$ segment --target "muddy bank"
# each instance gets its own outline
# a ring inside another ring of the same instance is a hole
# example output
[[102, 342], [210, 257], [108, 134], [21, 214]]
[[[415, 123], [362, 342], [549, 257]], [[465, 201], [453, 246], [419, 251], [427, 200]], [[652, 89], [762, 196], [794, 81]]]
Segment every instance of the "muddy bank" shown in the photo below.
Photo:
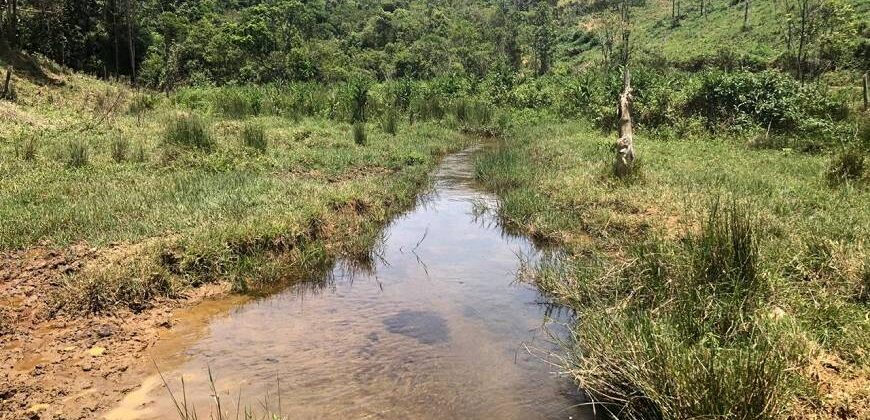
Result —
[[148, 309], [138, 312], [120, 308], [106, 315], [86, 317], [50, 316], [50, 301], [52, 293], [64, 276], [71, 275], [99, 256], [100, 251], [82, 246], [75, 246], [63, 251], [39, 248], [0, 256], [0, 371], [0, 419], [38, 418], [43, 419], [76, 419], [91, 418], [116, 402], [128, 391], [137, 385], [137, 381], [125, 374], [133, 366], [147, 362], [147, 352], [173, 324], [173, 314], [176, 309], [193, 305], [213, 296], [225, 294], [229, 289], [228, 284], [211, 284], [189, 290], [180, 299], [155, 299]]

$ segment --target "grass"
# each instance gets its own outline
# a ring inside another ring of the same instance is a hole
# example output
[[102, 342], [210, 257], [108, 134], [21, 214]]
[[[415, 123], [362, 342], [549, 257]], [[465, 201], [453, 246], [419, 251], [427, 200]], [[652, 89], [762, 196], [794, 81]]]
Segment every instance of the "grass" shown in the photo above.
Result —
[[[17, 117], [0, 120], [0, 191], [0, 252], [23, 250], [38, 246], [61, 249], [83, 243], [98, 250], [77, 274], [62, 280], [51, 300], [56, 311], [76, 314], [111, 311], [113, 307], [145, 308], [157, 296], [175, 296], [187, 288], [210, 282], [228, 282], [237, 290], [253, 290], [284, 278], [283, 273], [304, 266], [315, 266], [338, 255], [363, 253], [374, 241], [379, 228], [394, 214], [412, 204], [441, 155], [468, 145], [472, 139], [433, 123], [420, 123], [393, 136], [372, 132], [367, 135], [365, 148], [356, 147], [348, 125], [319, 114], [312, 117], [273, 115], [250, 116], [244, 123], [231, 116], [206, 115], [211, 106], [190, 100], [191, 91], [181, 91], [136, 114], [126, 111], [136, 96], [120, 87], [49, 67], [50, 76], [64, 80], [64, 88], [41, 92], [38, 85], [23, 79], [18, 83], [20, 102], [4, 105], [3, 112]], [[120, 90], [123, 104], [98, 124], [89, 124], [100, 116], [87, 92], [107, 90], [106, 86]], [[251, 153], [238, 136], [248, 126], [254, 149], [267, 145], [259, 134], [268, 132], [268, 153]], [[15, 157], [29, 142], [39, 145], [39, 152], [29, 161]], [[117, 164], [120, 135], [128, 144], [124, 164]], [[77, 171], [65, 168], [74, 151], [76, 158]], [[217, 88], [208, 90], [205, 101], [217, 95]], [[263, 88], [266, 97], [279, 97], [268, 88]]]
[[242, 140], [244, 145], [261, 153], [265, 153], [268, 145], [265, 128], [261, 125], [250, 123], [248, 123], [243, 126], [241, 134]]
[[[543, 241], [561, 244], [565, 252], [528, 269], [528, 279], [579, 313], [564, 366], [600, 407], [620, 418], [777, 418], [815, 414], [829, 417], [841, 405], [865, 411], [868, 396], [860, 385], [868, 370], [870, 334], [865, 300], [867, 261], [866, 237], [870, 237], [870, 193], [863, 189], [828, 184], [828, 156], [799, 154], [786, 150], [752, 150], [743, 143], [719, 138], [687, 138], [676, 142], [636, 135], [636, 150], [644, 161], [643, 177], [627, 183], [610, 176], [613, 135], [604, 135], [584, 122], [562, 123], [545, 120], [541, 123], [515, 124], [499, 147], [491, 148], [476, 162], [477, 178], [502, 197], [498, 212], [505, 223]], [[811, 374], [819, 359], [840, 360], [842, 382], [832, 383]], [[824, 392], [827, 386], [845, 394], [841, 401]]]
[[356, 145], [365, 146], [367, 143], [366, 124], [362, 122], [358, 122], [353, 124], [352, 128], [353, 140]]
[[166, 143], [172, 145], [203, 150], [210, 151], [213, 146], [211, 135], [204, 119], [195, 114], [176, 114], [167, 122], [164, 137]]
[[66, 145], [65, 163], [68, 168], [78, 168], [86, 166], [89, 161], [89, 150], [88, 145], [79, 139], [75, 139], [69, 141]]

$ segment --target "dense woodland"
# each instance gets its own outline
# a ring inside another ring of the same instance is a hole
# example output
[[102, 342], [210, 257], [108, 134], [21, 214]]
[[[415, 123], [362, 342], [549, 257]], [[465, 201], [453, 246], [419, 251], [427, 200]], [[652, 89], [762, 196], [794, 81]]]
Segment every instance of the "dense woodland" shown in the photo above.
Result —
[[106, 78], [123, 78], [150, 89], [171, 90], [186, 86], [280, 84], [295, 82], [340, 83], [361, 81], [437, 80], [434, 95], [475, 95], [490, 103], [521, 108], [550, 108], [564, 116], [584, 116], [613, 128], [612, 101], [621, 88], [620, 69], [630, 63], [634, 76], [636, 123], [642, 127], [684, 131], [699, 122], [708, 129], [723, 126], [812, 135], [817, 141], [839, 139], [852, 129], [837, 124], [849, 118], [849, 107], [861, 107], [860, 76], [870, 65], [870, 34], [866, 2], [843, 0], [712, 1], [659, 3], [633, 0], [584, 2], [514, 1], [151, 1], [117, 0], [95, 1], [51, 1], [3, 0], [2, 17], [5, 47], [38, 53], [62, 65]]

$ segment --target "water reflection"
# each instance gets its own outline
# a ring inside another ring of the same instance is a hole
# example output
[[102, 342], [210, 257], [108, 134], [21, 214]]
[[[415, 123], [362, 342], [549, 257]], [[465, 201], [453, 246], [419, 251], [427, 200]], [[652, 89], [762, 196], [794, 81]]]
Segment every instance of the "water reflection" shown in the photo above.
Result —
[[[207, 365], [215, 373], [217, 394], [233, 414], [236, 406], [266, 407], [294, 418], [583, 418], [575, 386], [546, 361], [555, 350], [554, 340], [566, 335], [563, 327], [574, 315], [550, 304], [533, 288], [514, 280], [522, 260], [534, 262], [543, 254], [533, 243], [502, 228], [490, 212], [496, 200], [475, 187], [471, 174], [471, 154], [466, 152], [446, 158], [435, 177], [434, 187], [414, 210], [396, 219], [385, 229], [382, 242], [370, 255], [339, 261], [312, 281], [246, 304], [209, 323], [207, 330], [191, 342], [161, 348], [154, 356], [173, 388], [180, 389], [178, 378], [184, 377], [187, 399], [200, 409], [199, 416], [205, 418], [213, 404], [207, 378]], [[125, 400], [110, 417], [154, 419], [174, 416], [175, 408], [159, 382], [150, 377], [139, 391]]]

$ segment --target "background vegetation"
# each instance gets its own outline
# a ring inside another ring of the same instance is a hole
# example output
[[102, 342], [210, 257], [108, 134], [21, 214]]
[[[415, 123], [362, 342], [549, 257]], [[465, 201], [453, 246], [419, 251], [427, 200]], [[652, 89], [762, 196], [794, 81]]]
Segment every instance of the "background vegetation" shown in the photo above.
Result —
[[[857, 0], [788, 0], [414, 1], [0, 0], [0, 65], [15, 68], [0, 101], [0, 249], [7, 251], [84, 242], [108, 250], [119, 240], [134, 251], [104, 252], [110, 263], [65, 280], [54, 306], [59, 311], [92, 313], [119, 305], [136, 307], [203, 282], [228, 278], [241, 291], [255, 280], [277, 278], [282, 262], [316, 260], [337, 252], [362, 255], [384, 220], [410, 203], [439, 155], [468, 144], [472, 136], [500, 139], [478, 162], [478, 178], [504, 198], [498, 211], [506, 222], [540, 239], [560, 243], [564, 251], [529, 269], [529, 278], [579, 314], [564, 366], [607, 412], [621, 418], [865, 418], [870, 412], [868, 369], [870, 262], [867, 255], [870, 128], [863, 80], [870, 65], [870, 4]], [[610, 176], [617, 101], [626, 65], [632, 72], [632, 110], [640, 165], [634, 177], [618, 181]]]

